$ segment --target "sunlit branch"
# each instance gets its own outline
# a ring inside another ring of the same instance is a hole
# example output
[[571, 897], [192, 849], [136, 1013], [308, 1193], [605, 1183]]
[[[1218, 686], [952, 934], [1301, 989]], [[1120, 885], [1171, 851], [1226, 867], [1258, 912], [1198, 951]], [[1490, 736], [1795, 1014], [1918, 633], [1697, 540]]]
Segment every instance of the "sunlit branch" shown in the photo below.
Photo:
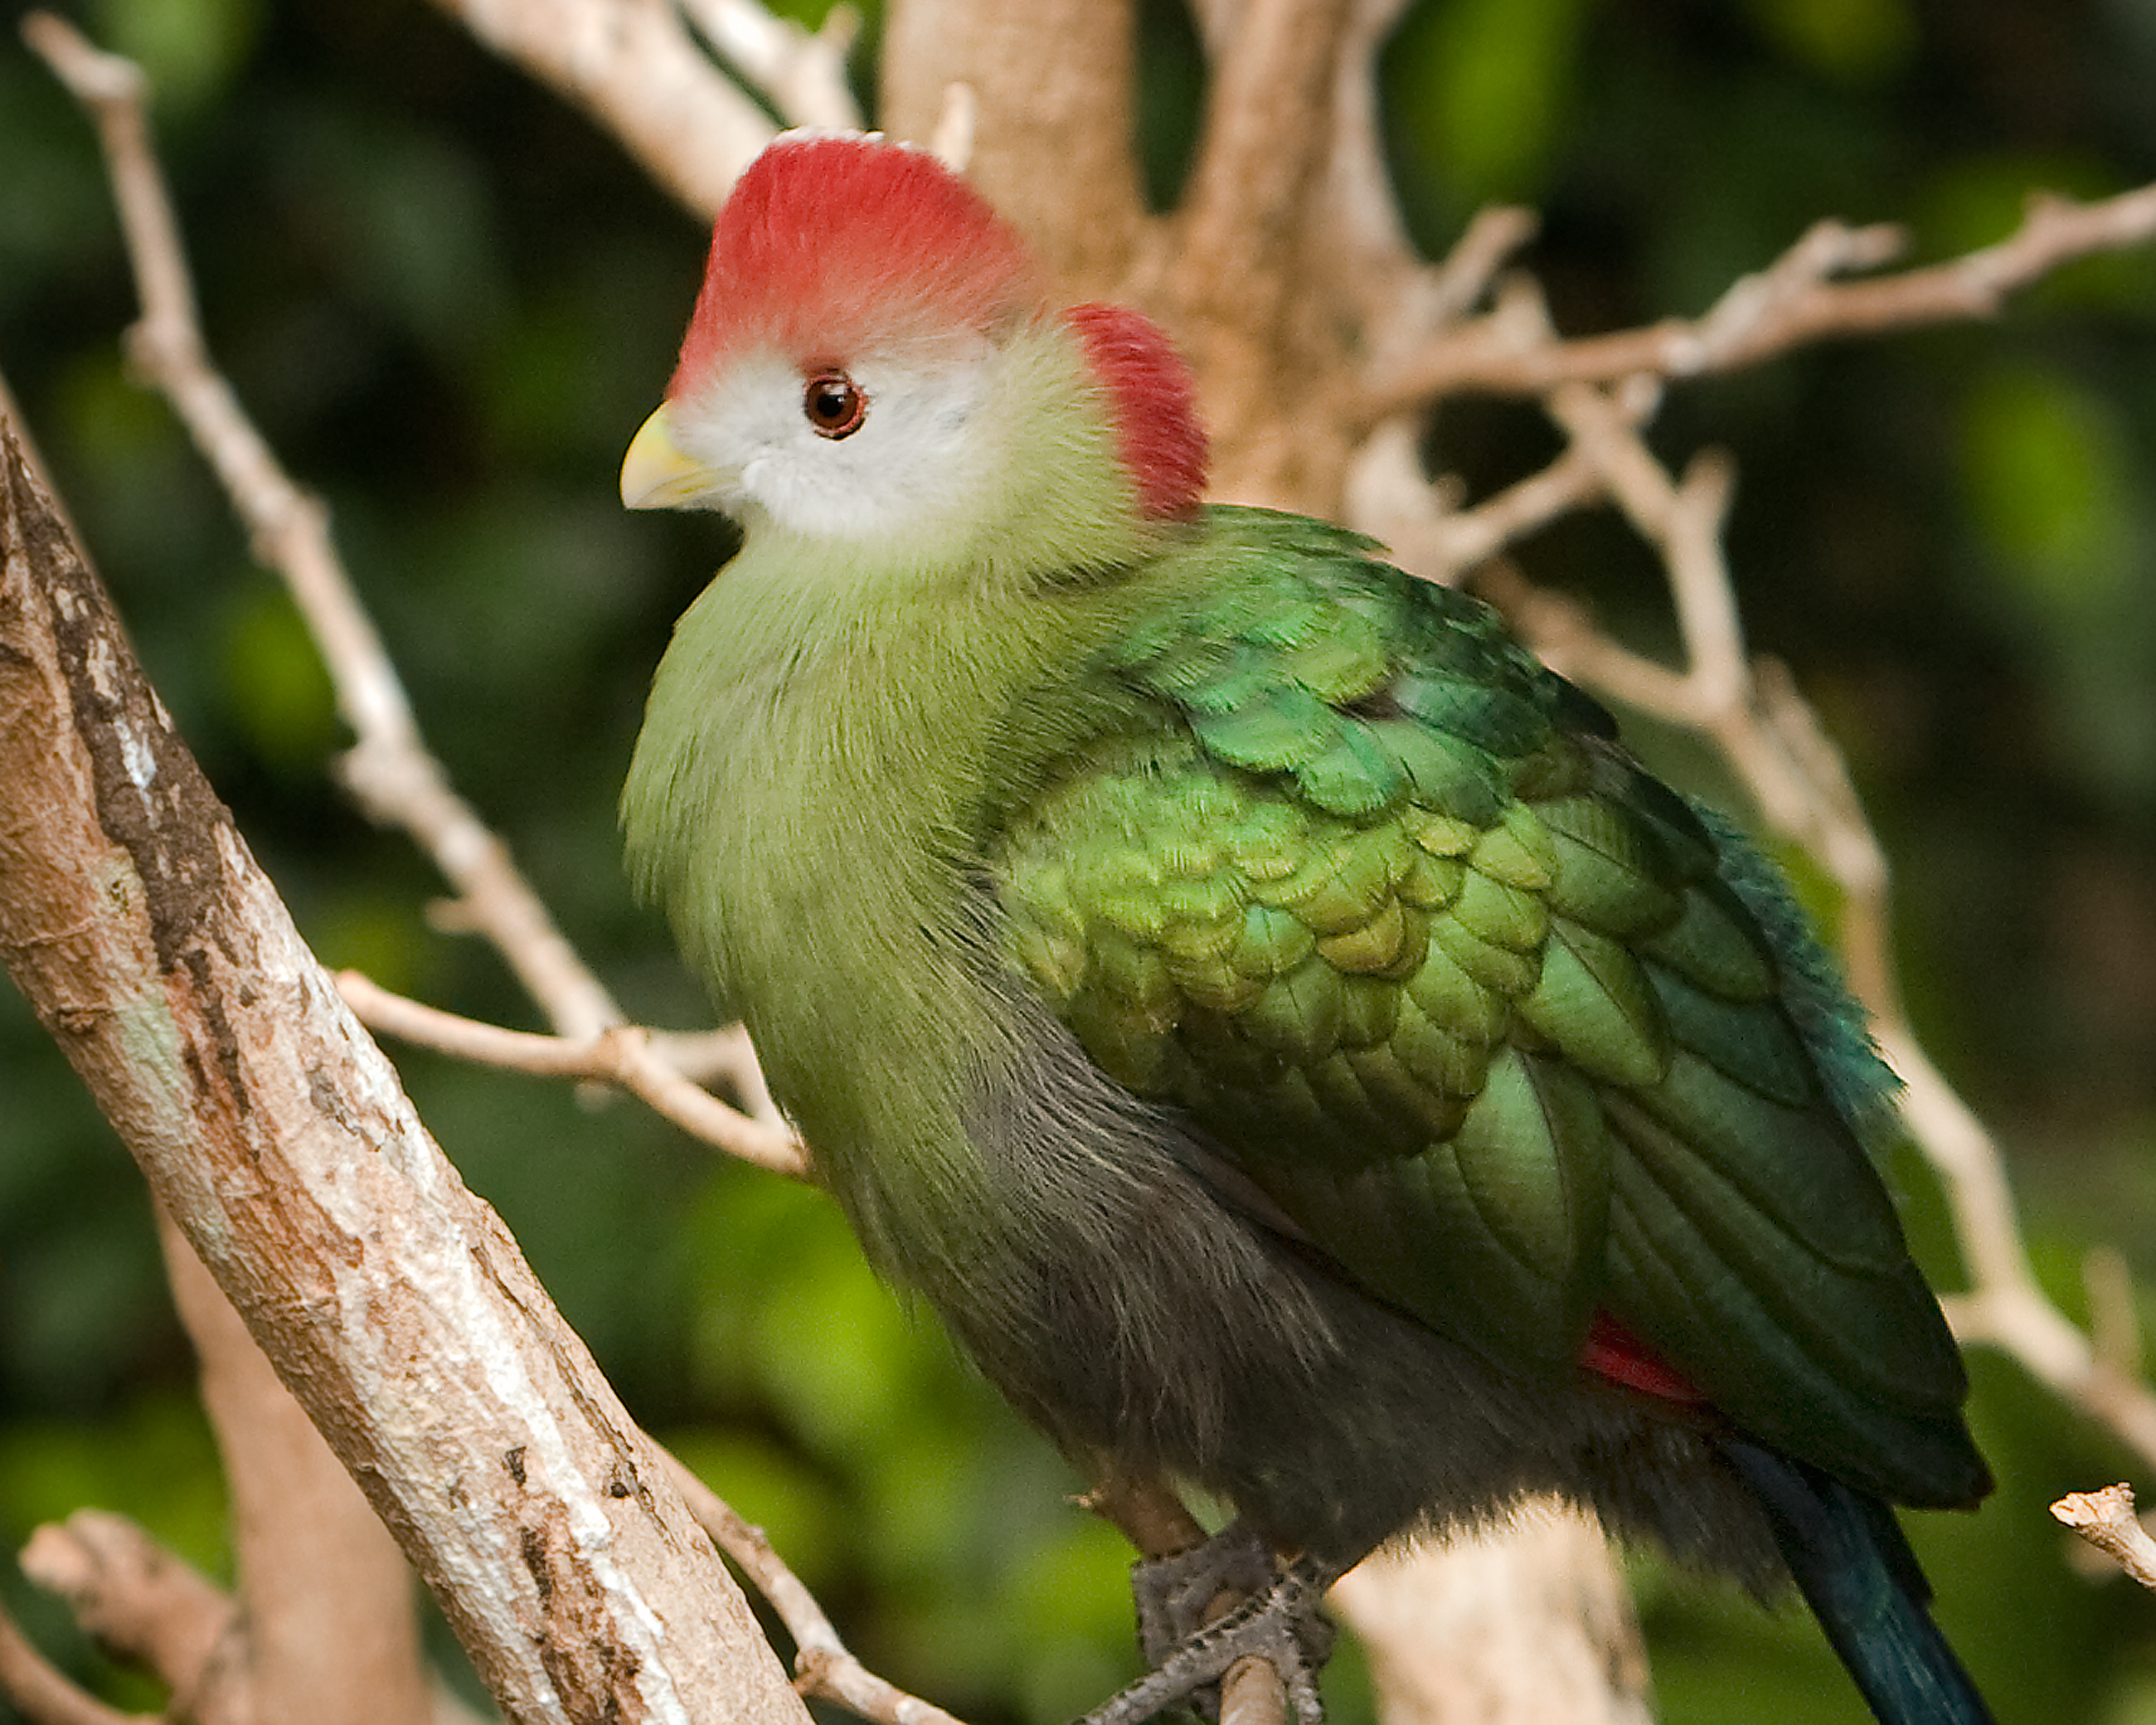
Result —
[[2070, 1494], [2050, 1506], [2054, 1517], [2095, 1548], [2111, 1557], [2130, 1578], [2144, 1588], [2156, 1589], [2156, 1540], [2134, 1515], [2134, 1495], [2128, 1485], [2121, 1483], [2093, 1492]]
[[641, 1027], [618, 1025], [583, 1040], [520, 1031], [443, 1011], [382, 988], [359, 973], [346, 970], [336, 978], [341, 993], [372, 1030], [471, 1063], [534, 1076], [606, 1082], [630, 1091], [684, 1130], [746, 1161], [798, 1178], [806, 1172], [801, 1145], [781, 1122], [754, 1119], [720, 1102], [658, 1053], [655, 1036]]
[[1807, 345], [1995, 316], [2013, 294], [2079, 258], [2140, 246], [2156, 235], [2156, 185], [2087, 204], [2047, 194], [2032, 198], [2019, 228], [2004, 240], [1940, 264], [1853, 280], [1838, 279], [1850, 270], [1877, 267], [1902, 249], [1902, 235], [1892, 227], [1853, 228], [1831, 219], [1817, 224], [1768, 270], [1740, 280], [1700, 319], [1669, 319], [1644, 328], [1522, 345], [1495, 319], [1484, 319], [1440, 332], [1413, 360], [1389, 362], [1383, 376], [1370, 379], [1363, 408], [1371, 423], [1405, 408], [1464, 392], [1539, 396], [1566, 382], [1609, 382], [1638, 372], [1676, 378], [1747, 368]]

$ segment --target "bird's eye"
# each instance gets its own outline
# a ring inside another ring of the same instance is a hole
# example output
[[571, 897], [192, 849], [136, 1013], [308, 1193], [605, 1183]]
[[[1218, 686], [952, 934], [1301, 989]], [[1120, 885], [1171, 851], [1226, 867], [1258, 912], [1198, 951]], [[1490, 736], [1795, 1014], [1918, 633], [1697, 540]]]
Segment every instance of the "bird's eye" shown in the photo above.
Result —
[[865, 419], [869, 399], [857, 384], [843, 372], [826, 369], [808, 377], [804, 385], [803, 411], [810, 426], [818, 434], [834, 440], [845, 438], [858, 430]]

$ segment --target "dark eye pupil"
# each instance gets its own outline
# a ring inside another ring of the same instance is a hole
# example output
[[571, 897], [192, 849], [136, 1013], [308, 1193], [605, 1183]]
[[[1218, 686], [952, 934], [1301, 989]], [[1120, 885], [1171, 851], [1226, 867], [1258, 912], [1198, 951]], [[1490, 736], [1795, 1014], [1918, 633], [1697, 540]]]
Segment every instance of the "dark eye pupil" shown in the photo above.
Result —
[[812, 428], [824, 437], [839, 439], [858, 429], [866, 414], [866, 398], [852, 379], [842, 372], [827, 372], [809, 377], [804, 388], [803, 412]]

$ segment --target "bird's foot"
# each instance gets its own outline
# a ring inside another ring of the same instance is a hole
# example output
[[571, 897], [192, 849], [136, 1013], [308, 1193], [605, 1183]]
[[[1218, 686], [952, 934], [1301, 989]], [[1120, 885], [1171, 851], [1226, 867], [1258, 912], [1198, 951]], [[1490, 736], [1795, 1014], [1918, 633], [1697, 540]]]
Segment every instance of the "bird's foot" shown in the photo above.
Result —
[[[1178, 1704], [1192, 1707], [1210, 1720], [1219, 1717], [1221, 1679], [1236, 1662], [1252, 1656], [1266, 1660], [1278, 1674], [1296, 1725], [1323, 1725], [1316, 1678], [1331, 1650], [1334, 1630], [1319, 1610], [1324, 1592], [1337, 1573], [1306, 1557], [1278, 1570], [1270, 1548], [1239, 1523], [1191, 1551], [1140, 1563], [1132, 1571], [1142, 1645], [1153, 1671], [1086, 1716], [1078, 1725], [1137, 1725]], [[1222, 1614], [1207, 1620], [1221, 1594], [1242, 1597]]]
[[1177, 1553], [1144, 1559], [1132, 1566], [1132, 1585], [1142, 1650], [1149, 1665], [1158, 1666], [1225, 1609], [1215, 1605], [1225, 1594], [1228, 1604], [1259, 1596], [1272, 1585], [1279, 1574], [1274, 1554], [1265, 1541], [1239, 1521], [1200, 1544]]

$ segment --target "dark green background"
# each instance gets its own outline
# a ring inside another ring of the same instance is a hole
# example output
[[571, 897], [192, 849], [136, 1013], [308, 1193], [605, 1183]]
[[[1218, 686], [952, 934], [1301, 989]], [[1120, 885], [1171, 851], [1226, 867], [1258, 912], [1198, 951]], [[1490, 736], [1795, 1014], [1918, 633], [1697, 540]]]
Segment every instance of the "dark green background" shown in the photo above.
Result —
[[[621, 880], [612, 810], [651, 663], [716, 557], [710, 522], [623, 515], [613, 482], [622, 447], [663, 384], [701, 263], [701, 235], [596, 129], [415, 0], [105, 0], [67, 9], [146, 65], [213, 347], [291, 470], [321, 491], [435, 747], [634, 1014], [690, 1024], [700, 1000]], [[2079, 1254], [2100, 1240], [2156, 1266], [2156, 251], [2075, 266], [1989, 326], [1834, 347], [1676, 394], [1655, 434], [1672, 459], [1717, 441], [1743, 462], [1731, 541], [1753, 643], [1789, 660], [1845, 746], [1894, 859], [1905, 982], [1930, 1045], [2008, 1144], [2043, 1271], [2076, 1312]], [[863, 1270], [832, 1209], [811, 1194], [721, 1163], [635, 1108], [416, 1056], [400, 1060], [424, 1114], [473, 1185], [497, 1205], [635, 1412], [770, 1530], [864, 1655], [890, 1676], [982, 1721], [1061, 1718], [1130, 1671], [1119, 1543], [1065, 1502], [1063, 1471]], [[2130, 0], [1430, 0], [1410, 13], [1385, 62], [1389, 132], [1418, 237], [1440, 251], [1479, 201], [1531, 201], [1547, 213], [1532, 259], [1573, 331], [1698, 311], [1823, 214], [1906, 222], [1934, 258], [2000, 236], [2037, 185], [2092, 196], [2156, 177], [2156, 4]], [[162, 405], [128, 381], [116, 340], [134, 307], [90, 130], [10, 30], [0, 36], [0, 357], [167, 701], [323, 957], [455, 1009], [528, 1024], [531, 1014], [486, 950], [428, 927], [430, 870], [341, 799], [327, 770], [342, 738], [295, 617]], [[212, 1570], [227, 1570], [220, 1488], [132, 1168], [13, 993], [0, 989], [0, 1549], [85, 1503], [126, 1509]], [[1979, 1358], [1975, 1421], [2004, 1486], [1981, 1517], [1923, 1518], [1916, 1531], [1953, 1632], [2006, 1722], [2156, 1720], [2156, 1612], [2124, 1585], [2078, 1578], [2041, 1506], [2131, 1471], [2130, 1460], [1997, 1359]], [[1854, 1721], [1861, 1712], [1807, 1622], [1636, 1563], [1666, 1720]], [[1618, 527], [1588, 516], [1543, 535], [1522, 561], [1649, 649], [1671, 639], [1653, 562]], [[1145, 138], [1156, 192], [1172, 193], [1201, 94], [1191, 27], [1166, 3], [1145, 16]], [[1440, 455], [1486, 489], [1531, 470], [1555, 444], [1532, 409], [1463, 402], [1438, 422]], [[107, 1667], [0, 1561], [0, 1590], [49, 1646], [132, 1706], [162, 1699]], [[1897, 1170], [1927, 1260], [1953, 1276], [1933, 1186], [1912, 1160]], [[1718, 780], [1696, 747], [1649, 738], [1671, 770], [1708, 789]], [[1363, 1717], [1345, 1660], [1339, 1709]]]

